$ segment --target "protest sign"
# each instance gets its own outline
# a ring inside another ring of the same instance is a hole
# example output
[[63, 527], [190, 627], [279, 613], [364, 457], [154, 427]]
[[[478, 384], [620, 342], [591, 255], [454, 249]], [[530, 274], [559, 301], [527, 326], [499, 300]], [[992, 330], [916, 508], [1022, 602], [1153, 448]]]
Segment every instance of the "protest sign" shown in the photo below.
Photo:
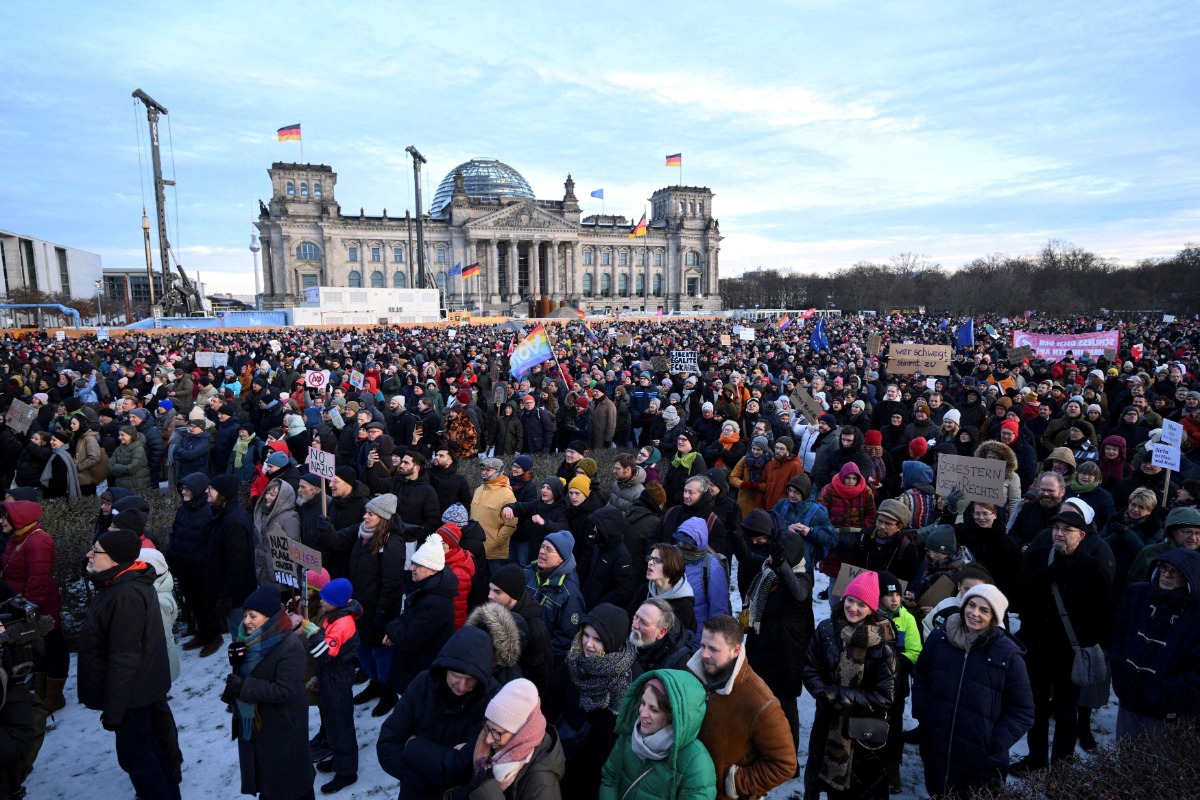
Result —
[[306, 591], [306, 571], [311, 570], [318, 572], [321, 570], [321, 552], [288, 537], [279, 526], [275, 525], [268, 530], [267, 536], [272, 578], [275, 583], [282, 587], [295, 589], [303, 595]]
[[1033, 359], [1035, 355], [1033, 348], [1026, 346], [1021, 346], [1008, 349], [1008, 361], [1011, 363], [1016, 363], [1026, 359]]
[[[863, 567], [857, 567], [848, 563], [843, 562], [831, 593], [831, 595], [840, 597], [844, 596], [846, 589], [850, 582], [862, 572], [868, 571], [868, 569]], [[907, 582], [899, 579], [898, 580], [901, 586], [902, 593], [907, 589]]]
[[744, 327], [739, 332], [739, 339], [742, 341], [754, 341], [756, 337], [756, 332], [754, 328]]
[[816, 425], [821, 415], [825, 413], [822, 404], [810, 395], [807, 390], [801, 389], [795, 390], [795, 396], [799, 403], [797, 410], [810, 424]]
[[271, 339], [273, 340], [269, 340], [269, 344], [273, 352], [278, 353], [282, 350], [279, 340]]
[[949, 375], [949, 368], [953, 353], [953, 347], [946, 345], [906, 344], [894, 344], [890, 345], [888, 369], [892, 374], [912, 375], [918, 371], [927, 375]]
[[1177, 472], [1180, 467], [1180, 460], [1181, 452], [1179, 448], [1161, 443], [1154, 445], [1152, 460], [1153, 465]]
[[983, 502], [1001, 506], [1005, 505], [1007, 497], [1005, 484], [1006, 474], [1005, 461], [946, 454], [938, 456], [938, 465], [936, 491], [939, 496], [946, 497], [957, 487], [967, 501]]
[[447, 336], [450, 340], [454, 340], [457, 335], [457, 329], [447, 329]]
[[879, 354], [882, 342], [880, 333], [872, 333], [868, 339], [866, 351], [866, 355], [871, 356], [876, 356]]
[[1160, 437], [1160, 443], [1181, 449], [1183, 440], [1183, 427], [1180, 423], [1170, 420], [1164, 419], [1162, 423], [1162, 433]]
[[309, 451], [308, 462], [310, 471], [328, 480], [332, 480], [335, 476], [336, 472], [335, 457], [334, 453], [321, 450], [317, 447], [310, 446]]
[[953, 580], [946, 575], [942, 575], [925, 591], [917, 601], [917, 609], [933, 608], [941, 601], [955, 595], [957, 590]]
[[223, 352], [207, 351], [197, 351], [195, 354], [195, 362], [197, 367], [202, 368], [225, 367], [228, 363], [228, 354]]
[[27, 433], [32, 423], [37, 418], [37, 410], [30, 405], [18, 399], [14, 399], [11, 404], [5, 416], [5, 424], [15, 433]]
[[328, 381], [328, 377], [324, 371], [313, 370], [305, 371], [305, 384], [309, 387], [319, 389], [324, 389]]
[[628, 334], [624, 334], [616, 336], [616, 343], [618, 347], [627, 347], [632, 346], [632, 336]]
[[56, 332], [55, 337], [57, 341], [64, 341], [66, 337], [65, 331], [60, 330]]
[[96, 331], [97, 341], [106, 341], [110, 340], [110, 334], [108, 328], [101, 328]]
[[1169, 314], [1164, 314], [1162, 321], [1165, 323], [1172, 323], [1176, 321], [1175, 315]]
[[671, 350], [670, 367], [670, 372], [692, 372], [694, 373], [699, 371], [697, 355], [697, 351], [691, 350]]
[[365, 378], [362, 372], [355, 370], [351, 372], [350, 381], [351, 386], [358, 389], [362, 389], [365, 382]]
[[1053, 335], [1022, 331], [1013, 331], [1012, 347], [1031, 347], [1040, 358], [1059, 360], [1063, 358], [1068, 350], [1078, 357], [1085, 351], [1095, 353], [1111, 349], [1115, 351], [1120, 349], [1120, 331], [1098, 331], [1093, 333]]
[[721, 346], [729, 346], [731, 343], [731, 339], [730, 335], [726, 334], [722, 334], [719, 339]]

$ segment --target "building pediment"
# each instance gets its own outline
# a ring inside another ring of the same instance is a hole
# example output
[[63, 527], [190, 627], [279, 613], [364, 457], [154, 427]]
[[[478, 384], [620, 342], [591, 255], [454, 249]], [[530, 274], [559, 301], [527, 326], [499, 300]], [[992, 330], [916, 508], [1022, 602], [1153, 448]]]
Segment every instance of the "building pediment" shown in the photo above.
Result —
[[463, 227], [472, 231], [496, 229], [531, 232], [552, 232], [566, 234], [578, 234], [578, 228], [529, 202], [520, 202], [507, 206], [468, 223]]

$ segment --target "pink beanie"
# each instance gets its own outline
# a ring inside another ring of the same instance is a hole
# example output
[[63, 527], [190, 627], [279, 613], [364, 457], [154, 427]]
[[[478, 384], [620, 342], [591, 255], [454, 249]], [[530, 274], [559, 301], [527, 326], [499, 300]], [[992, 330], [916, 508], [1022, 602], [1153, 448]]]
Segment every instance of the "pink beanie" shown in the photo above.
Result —
[[845, 591], [845, 597], [854, 597], [868, 606], [873, 612], [878, 610], [880, 593], [878, 574], [872, 571], [865, 571], [860, 573], [850, 582]]
[[319, 572], [308, 570], [306, 576], [306, 583], [310, 589], [321, 590], [329, 583], [331, 579], [327, 569], [323, 568]]

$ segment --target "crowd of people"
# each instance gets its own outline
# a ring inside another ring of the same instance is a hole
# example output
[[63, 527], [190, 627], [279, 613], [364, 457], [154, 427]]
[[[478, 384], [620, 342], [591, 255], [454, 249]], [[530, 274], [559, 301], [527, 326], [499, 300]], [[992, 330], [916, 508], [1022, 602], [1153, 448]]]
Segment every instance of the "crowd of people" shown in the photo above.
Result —
[[[98, 494], [99, 513], [85, 571], [95, 593], [78, 638], [78, 697], [115, 736], [117, 758], [140, 797], [179, 798], [188, 731], [181, 742], [166, 693], [180, 671], [179, 649], [228, 658], [230, 671], [211, 699], [228, 707], [244, 793], [289, 800], [336, 793], [357, 782], [360, 753], [354, 706], [386, 719], [373, 751], [403, 798], [755, 798], [802, 774], [805, 798], [881, 798], [901, 789], [905, 741], [917, 743], [929, 794], [961, 797], [1096, 748], [1090, 713], [1117, 695], [1117, 737], [1162, 730], [1173, 718], [1197, 716], [1200, 551], [1200, 322], [1133, 319], [989, 319], [995, 335], [957, 346], [954, 320], [898, 316], [827, 318], [826, 341], [768, 323], [743, 341], [727, 319], [615, 320], [605, 338], [578, 322], [551, 329], [555, 357], [514, 376], [509, 361], [520, 336], [502, 328], [233, 331], [56, 340], [35, 334], [5, 339], [1, 410], [32, 408], [0, 427], [4, 588], [36, 603], [55, 623], [28, 678], [8, 679], [9, 699], [24, 691], [45, 714], [61, 709], [69, 664], [54, 534], [40, 525], [46, 505]], [[935, 491], [938, 458], [948, 455], [994, 459], [1004, 464], [1003, 500], [989, 504]], [[1097, 324], [1122, 331], [1120, 351], [1011, 359], [1008, 334], [1016, 328], [1063, 334], [1097, 330]], [[300, 592], [277, 584], [267, 538], [280, 532], [322, 555]], [[890, 373], [889, 345], [902, 342], [950, 343], [955, 356], [942, 375]], [[1152, 458], [1166, 419], [1183, 425], [1182, 467], [1169, 475]], [[1077, 652], [1102, 649], [1109, 666], [1101, 688], [1077, 680]], [[150, 530], [150, 501], [161, 491], [179, 495], [172, 529]], [[311, 446], [335, 456], [334, 477], [323, 479], [308, 461]], [[7, 773], [15, 793], [37, 752], [26, 746]], [[695, 371], [670, 371], [671, 352], [695, 351]], [[816, 700], [815, 717], [802, 720], [797, 701], [805, 691]], [[226, 353], [227, 366], [197, 367], [199, 354]], [[1009, 750], [1025, 736], [1029, 755], [1010, 765]], [[319, 708], [320, 729], [308, 731], [308, 706]], [[829, 603], [829, 617], [815, 624], [816, 603]]]

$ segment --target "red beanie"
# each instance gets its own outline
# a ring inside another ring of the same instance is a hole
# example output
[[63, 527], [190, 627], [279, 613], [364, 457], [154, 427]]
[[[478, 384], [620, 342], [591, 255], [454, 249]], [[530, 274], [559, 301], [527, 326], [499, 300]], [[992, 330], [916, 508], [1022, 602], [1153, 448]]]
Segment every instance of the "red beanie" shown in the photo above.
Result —
[[882, 446], [882, 433], [878, 430], [868, 430], [864, 435], [864, 446]]
[[589, 402], [585, 394], [579, 394], [575, 400], [575, 404], [581, 408], [585, 408], [585, 409], [589, 406]]
[[460, 546], [461, 538], [462, 534], [460, 529], [455, 523], [445, 522], [435, 531], [452, 550]]
[[471, 399], [471, 395], [469, 391], [465, 389], [458, 391], [456, 398], [457, 402], [462, 405], [468, 405]]
[[1007, 429], [1010, 430], [1015, 437], [1019, 437], [1019, 423], [1015, 420], [1005, 420], [1000, 426], [1001, 430]]
[[911, 453], [919, 458], [925, 456], [928, 451], [928, 443], [926, 439], [918, 437], [911, 440], [908, 445], [908, 448]]

